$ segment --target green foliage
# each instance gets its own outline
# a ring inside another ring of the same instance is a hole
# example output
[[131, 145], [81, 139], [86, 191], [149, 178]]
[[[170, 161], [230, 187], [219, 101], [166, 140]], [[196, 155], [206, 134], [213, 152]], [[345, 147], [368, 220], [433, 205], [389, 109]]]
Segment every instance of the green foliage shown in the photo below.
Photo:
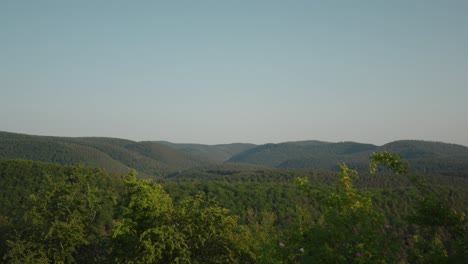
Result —
[[[325, 208], [323, 218], [319, 223], [311, 225], [302, 235], [297, 237], [296, 241], [301, 241], [305, 246], [305, 255], [301, 257], [301, 261], [308, 263], [312, 261], [318, 261], [322, 263], [393, 263], [408, 260], [412, 263], [466, 263], [468, 244], [467, 245], [466, 218], [464, 213], [458, 213], [449, 203], [447, 198], [439, 192], [435, 192], [419, 182], [416, 186], [422, 194], [420, 201], [415, 205], [415, 212], [409, 217], [410, 223], [419, 226], [413, 238], [409, 239], [410, 247], [402, 248], [401, 242], [404, 238], [398, 239], [398, 233], [392, 232], [392, 225], [388, 224], [385, 216], [374, 208], [370, 195], [354, 189], [351, 181], [357, 176], [357, 172], [349, 169], [346, 165], [342, 165], [335, 191], [326, 192], [320, 191], [315, 191], [320, 198], [321, 205]], [[407, 163], [401, 161], [399, 154], [395, 153], [384, 152], [371, 155], [371, 172], [375, 172], [380, 163], [396, 174], [406, 173], [408, 169]], [[309, 184], [307, 178], [298, 178], [296, 181], [301, 189], [306, 189]]]
[[106, 231], [112, 227], [112, 217], [116, 199], [118, 195], [118, 181], [101, 170], [87, 168], [80, 166], [68, 167], [29, 161], [0, 161], [0, 184], [2, 189], [0, 203], [0, 219], [4, 219], [0, 224], [2, 231], [0, 236], [2, 247], [0, 253], [10, 262], [28, 262], [28, 260], [41, 259], [57, 262], [63, 261], [70, 262], [102, 263], [106, 256], [105, 242]]
[[50, 261], [57, 263], [72, 263], [76, 262], [75, 257], [79, 248], [90, 244], [89, 236], [95, 231], [90, 228], [95, 219], [100, 206], [97, 188], [93, 187], [89, 184], [89, 175], [83, 174], [80, 167], [76, 167], [67, 177], [57, 181], [57, 179], [47, 178], [48, 182], [46, 189], [42, 189], [36, 194], [31, 194], [28, 209], [24, 215], [24, 220], [27, 225], [22, 227], [21, 230], [17, 230], [17, 235], [8, 243], [10, 249], [6, 256], [12, 262], [19, 261], [23, 259], [46, 258]]
[[46, 264], [50, 263], [50, 259], [47, 256], [46, 251], [41, 243], [37, 243], [20, 239], [11, 240], [7, 241], [7, 245], [9, 249], [8, 253], [5, 255], [4, 259], [8, 259], [8, 263], [17, 264]]
[[462, 228], [465, 217], [464, 213], [458, 213], [454, 208], [449, 205], [447, 201], [442, 198], [435, 195], [428, 195], [422, 197], [418, 202], [416, 206], [417, 209], [415, 215], [408, 217], [411, 222], [421, 226], [447, 227], [451, 227]]
[[[0, 161], [0, 255], [3, 260], [13, 263], [264, 263], [466, 263], [468, 239], [466, 224], [468, 180], [461, 178], [436, 175], [403, 175], [390, 172], [403, 173], [406, 165], [396, 153], [378, 153], [372, 157], [376, 170], [380, 164], [388, 167], [387, 173], [361, 174], [343, 165], [336, 181], [336, 173], [320, 170], [276, 170], [252, 166], [227, 165], [194, 169], [174, 174], [161, 185], [149, 180], [138, 180], [135, 171], [123, 177], [110, 175], [103, 170], [77, 166], [71, 167], [27, 161]], [[151, 156], [152, 150], [146, 147], [138, 150]], [[128, 143], [117, 140], [108, 143], [124, 146]]]
[[[414, 248], [410, 252], [408, 260], [412, 263], [448, 263], [448, 254], [440, 238], [435, 237], [431, 240], [425, 239], [417, 235], [413, 237], [415, 244]], [[463, 263], [462, 261], [457, 263]]]
[[114, 255], [117, 263], [153, 263], [175, 261], [173, 262], [187, 261], [188, 257], [187, 248], [183, 240], [171, 218], [173, 210], [172, 200], [162, 189], [161, 185], [154, 184], [149, 180], [136, 180], [136, 172], [132, 172], [125, 181], [127, 188], [127, 194], [124, 200], [124, 205], [121, 218], [115, 222], [115, 228], [112, 235], [114, 243]]
[[241, 237], [246, 235], [246, 229], [238, 225], [237, 218], [228, 215], [228, 210], [220, 207], [212, 200], [207, 200], [203, 193], [184, 200], [175, 207], [169, 195], [162, 190], [162, 186], [154, 183], [149, 180], [136, 180], [136, 173], [131, 173], [125, 182], [128, 189], [128, 193], [125, 199], [122, 216], [115, 224], [115, 229], [112, 236], [114, 241], [114, 254], [118, 263], [245, 263], [252, 262], [253, 257], [248, 248], [242, 244]]
[[397, 174], [400, 174], [408, 172], [409, 166], [406, 162], [401, 161], [401, 158], [399, 153], [381, 152], [383, 153], [373, 153], [371, 157], [371, 161], [369, 166], [370, 168], [370, 172], [374, 174], [377, 170], [378, 165], [381, 164], [388, 168], [393, 172]]
[[443, 191], [437, 191], [429, 192], [425, 185], [420, 185], [422, 196], [416, 204], [416, 209], [414, 213], [408, 217], [409, 222], [421, 226], [421, 232], [417, 233], [413, 237], [415, 246], [409, 251], [409, 259], [419, 263], [466, 263], [468, 260], [468, 230], [465, 228], [468, 221], [464, 212], [459, 212], [449, 201], [446, 195]]
[[238, 224], [238, 217], [231, 216], [228, 210], [219, 206], [215, 200], [206, 197], [204, 193], [199, 193], [196, 195], [186, 199], [179, 203], [175, 212], [175, 221], [177, 221], [179, 231], [185, 235], [185, 242], [189, 247], [191, 255], [191, 259], [193, 263], [251, 263], [254, 258], [249, 245], [245, 243], [248, 238], [248, 233], [246, 227]]
[[337, 184], [336, 190], [319, 194], [322, 196], [321, 203], [325, 206], [325, 210], [322, 223], [310, 226], [304, 233], [303, 240], [305, 252], [304, 263], [313, 260], [323, 263], [392, 263], [397, 260], [394, 254], [395, 248], [390, 242], [392, 239], [386, 231], [384, 218], [381, 214], [373, 209], [371, 200], [369, 195], [358, 191], [352, 187], [352, 178], [357, 176], [357, 172], [349, 169], [346, 165], [341, 165], [341, 170]]

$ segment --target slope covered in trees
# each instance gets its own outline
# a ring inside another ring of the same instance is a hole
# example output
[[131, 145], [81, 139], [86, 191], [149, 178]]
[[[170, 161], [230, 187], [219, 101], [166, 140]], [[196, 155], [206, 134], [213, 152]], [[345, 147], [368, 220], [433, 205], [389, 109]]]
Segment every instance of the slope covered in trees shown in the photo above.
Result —
[[178, 150], [192, 155], [204, 158], [211, 160], [218, 161], [222, 162], [227, 160], [233, 156], [256, 146], [253, 144], [241, 143], [223, 144], [213, 145], [193, 144], [189, 144], [173, 143], [165, 141], [157, 141], [157, 143], [163, 144], [171, 147]]
[[318, 142], [315, 144], [306, 144], [299, 142], [295, 142], [275, 144], [268, 144], [259, 146], [238, 154], [227, 161], [232, 162], [238, 162], [255, 164], [280, 168], [319, 168], [339, 171], [339, 164], [343, 162], [354, 168], [364, 172], [367, 168], [368, 157], [374, 152], [389, 151], [401, 153], [402, 157], [411, 162], [412, 171], [418, 173], [439, 174], [468, 177], [468, 147], [459, 145], [436, 142], [409, 140], [402, 140], [389, 143], [382, 146], [378, 146], [353, 142], [329, 143], [325, 142]]
[[96, 167], [102, 167], [113, 172], [125, 173], [132, 169], [137, 169], [143, 176], [151, 177], [164, 176], [175, 171], [211, 164], [210, 161], [181, 152], [165, 145], [153, 142], [136, 142], [128, 140], [112, 138], [73, 138], [61, 137], [33, 136], [4, 132], [0, 132], [0, 159], [26, 159], [70, 165], [81, 163]]
[[171, 177], [184, 171], [196, 168], [208, 168], [215, 170], [224, 167], [230, 167], [234, 171], [245, 170], [241, 167], [257, 166], [257, 168], [266, 167], [288, 169], [319, 169], [339, 171], [339, 164], [346, 163], [349, 167], [362, 172], [366, 171], [368, 167], [368, 158], [373, 152], [389, 151], [401, 153], [402, 157], [411, 162], [411, 172], [418, 173], [468, 177], [468, 147], [459, 145], [436, 142], [408, 140], [395, 141], [381, 146], [352, 142], [343, 142], [335, 143], [319, 141], [302, 141], [260, 145], [244, 144], [209, 145], [195, 144], [180, 144], [148, 141], [138, 142], [123, 139], [90, 137], [86, 138], [76, 138], [37, 136], [0, 132], [0, 159], [26, 159], [70, 165], [80, 163], [96, 167], [102, 167], [113, 172], [125, 173], [132, 169], [138, 170], [141, 176], [157, 178]]
[[336, 165], [339, 160], [352, 154], [360, 153], [375, 149], [376, 146], [369, 144], [364, 144], [352, 142], [332, 143], [316, 141], [303, 141], [301, 142], [291, 142], [275, 144], [267, 144], [253, 148], [232, 157], [228, 162], [239, 162], [250, 163], [275, 167], [288, 167], [281, 164], [291, 161], [307, 159], [311, 161], [315, 159], [315, 163], [307, 167], [323, 168], [330, 164]]

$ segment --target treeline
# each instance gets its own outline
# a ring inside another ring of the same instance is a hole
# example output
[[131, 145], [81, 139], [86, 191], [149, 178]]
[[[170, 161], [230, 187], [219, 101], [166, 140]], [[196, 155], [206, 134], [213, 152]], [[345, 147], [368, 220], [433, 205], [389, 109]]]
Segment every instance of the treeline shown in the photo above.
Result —
[[[320, 169], [277, 169], [258, 167], [238, 166], [238, 164], [229, 164], [227, 163], [221, 166], [205, 168], [196, 168], [174, 173], [163, 179], [157, 179], [161, 183], [185, 183], [218, 182], [241, 183], [265, 183], [265, 182], [290, 184], [294, 183], [297, 177], [307, 177], [315, 185], [332, 185], [336, 180], [337, 171], [332, 171]], [[387, 169], [383, 168], [379, 168], [379, 173], [375, 174], [369, 173], [369, 165], [361, 169], [348, 165], [359, 172], [359, 176], [355, 181], [356, 187], [361, 188], [391, 188], [410, 187], [414, 186], [409, 177], [405, 175], [396, 175]], [[431, 184], [453, 186], [468, 187], [468, 179], [463, 177], [434, 174], [415, 174], [411, 173], [411, 175], [416, 175]]]
[[[468, 179], [433, 175], [418, 176], [402, 175], [377, 167], [383, 173], [359, 175], [343, 165], [340, 174], [322, 170], [275, 170], [263, 168], [238, 169], [234, 166], [192, 170], [176, 173], [159, 182], [137, 179], [135, 171], [125, 175], [108, 173], [104, 170], [80, 166], [68, 166], [21, 160], [0, 160], [0, 247], [1, 261], [8, 263], [312, 263], [466, 263], [468, 251], [467, 219]], [[399, 157], [387, 153], [389, 160], [398, 161]], [[376, 163], [385, 161], [376, 159]]]

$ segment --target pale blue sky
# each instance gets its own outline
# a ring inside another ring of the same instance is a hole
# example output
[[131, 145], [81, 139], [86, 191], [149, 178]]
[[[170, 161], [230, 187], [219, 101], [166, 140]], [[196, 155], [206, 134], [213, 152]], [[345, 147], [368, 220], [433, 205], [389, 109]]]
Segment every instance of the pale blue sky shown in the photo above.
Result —
[[399, 139], [420, 139], [441, 141], [468, 145], [468, 1], [270, 1], [52, 1], [1, 0], [0, 8], [0, 130], [21, 133], [66, 136], [107, 136], [141, 140], [166, 140], [175, 142], [218, 143], [241, 142], [261, 143], [313, 139], [329, 141], [355, 141], [380, 144]]

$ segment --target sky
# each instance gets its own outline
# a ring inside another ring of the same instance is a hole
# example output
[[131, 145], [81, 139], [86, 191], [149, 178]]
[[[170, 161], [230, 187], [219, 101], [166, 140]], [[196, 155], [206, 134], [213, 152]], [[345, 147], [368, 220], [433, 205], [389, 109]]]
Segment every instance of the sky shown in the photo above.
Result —
[[397, 0], [323, 1], [223, 1], [125, 1], [1, 0], [0, 5], [0, 131], [42, 135], [67, 136], [104, 136], [140, 140], [165, 140], [175, 142], [213, 144], [243, 142], [259, 144], [301, 140], [356, 141], [380, 145], [399, 139], [419, 139], [468, 145], [468, 1]]

